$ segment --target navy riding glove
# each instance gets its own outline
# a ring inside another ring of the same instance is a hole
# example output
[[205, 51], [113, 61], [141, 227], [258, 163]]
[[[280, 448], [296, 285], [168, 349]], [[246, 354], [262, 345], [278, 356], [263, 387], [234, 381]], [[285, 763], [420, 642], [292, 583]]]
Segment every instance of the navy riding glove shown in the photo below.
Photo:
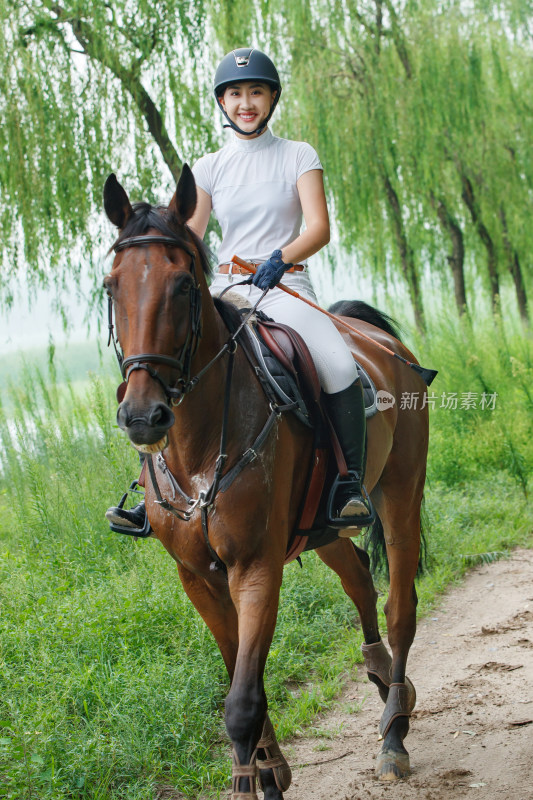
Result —
[[252, 283], [262, 290], [274, 288], [279, 282], [285, 272], [293, 266], [291, 263], [284, 263], [281, 256], [281, 250], [278, 249], [273, 252], [268, 260], [260, 265], [253, 277]]

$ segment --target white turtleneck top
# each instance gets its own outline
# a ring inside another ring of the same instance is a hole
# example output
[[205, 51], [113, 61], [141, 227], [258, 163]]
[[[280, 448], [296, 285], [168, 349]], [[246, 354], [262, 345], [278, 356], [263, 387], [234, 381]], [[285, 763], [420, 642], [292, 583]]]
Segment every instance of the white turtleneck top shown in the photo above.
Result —
[[275, 249], [281, 249], [300, 235], [302, 223], [302, 210], [296, 184], [301, 175], [308, 171], [323, 168], [316, 152], [308, 143], [287, 140], [274, 136], [268, 128], [256, 139], [240, 139], [235, 136], [220, 150], [200, 158], [192, 168], [197, 185], [211, 197], [213, 211], [221, 226], [223, 239], [218, 255], [218, 263], [228, 263], [234, 254], [244, 259], [262, 261], [267, 259]]

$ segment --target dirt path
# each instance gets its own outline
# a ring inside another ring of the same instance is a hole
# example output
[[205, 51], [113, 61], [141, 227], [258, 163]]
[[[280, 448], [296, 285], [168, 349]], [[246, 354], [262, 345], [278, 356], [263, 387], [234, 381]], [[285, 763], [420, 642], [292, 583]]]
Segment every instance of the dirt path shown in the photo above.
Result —
[[[411, 755], [412, 777], [395, 784], [382, 784], [373, 777], [375, 756], [379, 748], [377, 726], [382, 706], [374, 686], [368, 683], [363, 667], [335, 705], [335, 710], [316, 723], [316, 737], [297, 739], [283, 748], [293, 768], [294, 784], [285, 796], [289, 800], [449, 800], [468, 796], [480, 800], [533, 800], [533, 551], [515, 551], [510, 559], [472, 570], [460, 586], [453, 588], [430, 617], [420, 621], [407, 670], [417, 689], [418, 699], [406, 745]], [[361, 711], [352, 713], [355, 705], [362, 706]]]

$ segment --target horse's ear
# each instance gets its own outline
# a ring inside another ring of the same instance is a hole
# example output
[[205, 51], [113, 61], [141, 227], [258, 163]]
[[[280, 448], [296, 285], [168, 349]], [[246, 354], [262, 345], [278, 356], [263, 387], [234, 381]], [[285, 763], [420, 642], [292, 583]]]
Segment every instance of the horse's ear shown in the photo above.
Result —
[[193, 174], [189, 166], [185, 163], [182, 168], [181, 174], [177, 186], [176, 191], [169, 205], [169, 210], [177, 219], [180, 224], [186, 223], [192, 216], [196, 207], [197, 201], [197, 195], [196, 186]]
[[122, 186], [117, 180], [116, 174], [110, 174], [105, 183], [103, 197], [104, 195], [104, 206], [106, 214], [112, 223], [122, 230], [133, 212], [128, 196]]

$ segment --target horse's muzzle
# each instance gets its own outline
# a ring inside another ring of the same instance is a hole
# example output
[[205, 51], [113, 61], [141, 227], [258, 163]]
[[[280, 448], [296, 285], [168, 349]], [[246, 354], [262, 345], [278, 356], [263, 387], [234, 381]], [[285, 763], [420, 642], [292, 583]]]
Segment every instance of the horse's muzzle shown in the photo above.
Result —
[[127, 433], [134, 446], [153, 445], [164, 439], [169, 428], [174, 424], [175, 418], [170, 408], [163, 402], [153, 403], [149, 408], [141, 411], [125, 399], [118, 407], [117, 420], [119, 427]]

